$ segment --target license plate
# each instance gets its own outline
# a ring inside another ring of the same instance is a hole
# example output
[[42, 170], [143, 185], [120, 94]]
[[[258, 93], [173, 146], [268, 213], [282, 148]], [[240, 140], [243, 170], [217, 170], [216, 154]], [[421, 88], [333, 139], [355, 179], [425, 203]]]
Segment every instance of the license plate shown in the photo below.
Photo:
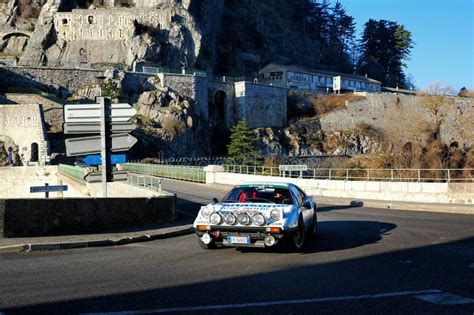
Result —
[[227, 243], [230, 244], [250, 244], [250, 237], [239, 237], [231, 236], [227, 238]]

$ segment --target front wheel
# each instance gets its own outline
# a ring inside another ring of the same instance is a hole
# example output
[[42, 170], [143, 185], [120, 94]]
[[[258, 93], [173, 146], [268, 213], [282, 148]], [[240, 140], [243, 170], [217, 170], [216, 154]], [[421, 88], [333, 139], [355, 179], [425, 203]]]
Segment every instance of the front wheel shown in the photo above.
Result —
[[214, 249], [218, 247], [216, 245], [213, 239], [210, 244], [205, 244], [198, 235], [196, 235], [197, 239], [197, 241], [199, 245], [202, 249]]
[[303, 219], [300, 217], [299, 219], [297, 228], [292, 235], [290, 240], [292, 248], [298, 251], [302, 250], [305, 244], [306, 236], [305, 230], [304, 223]]

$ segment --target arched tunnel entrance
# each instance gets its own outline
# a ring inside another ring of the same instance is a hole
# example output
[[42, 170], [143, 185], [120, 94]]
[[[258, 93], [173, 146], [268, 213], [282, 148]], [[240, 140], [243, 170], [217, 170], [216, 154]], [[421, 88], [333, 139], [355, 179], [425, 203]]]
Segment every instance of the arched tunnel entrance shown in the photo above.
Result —
[[230, 133], [226, 121], [226, 113], [227, 95], [223, 90], [218, 90], [214, 95], [212, 100], [209, 103], [209, 120], [212, 134], [211, 139], [211, 144], [212, 154], [215, 156], [219, 156], [226, 155], [227, 151], [227, 145], [229, 142]]

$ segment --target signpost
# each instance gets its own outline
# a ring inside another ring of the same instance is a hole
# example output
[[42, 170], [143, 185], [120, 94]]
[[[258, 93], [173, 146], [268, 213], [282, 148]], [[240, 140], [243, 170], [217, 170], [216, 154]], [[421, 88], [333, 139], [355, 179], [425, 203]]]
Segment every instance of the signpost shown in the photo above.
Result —
[[126, 160], [125, 155], [111, 155], [111, 152], [120, 152], [129, 150], [138, 140], [129, 134], [134, 129], [134, 125], [128, 121], [136, 114], [136, 110], [129, 104], [111, 104], [110, 99], [102, 97], [97, 97], [97, 104], [77, 104], [64, 106], [64, 120], [63, 129], [65, 134], [89, 134], [94, 136], [67, 139], [65, 142], [67, 156], [82, 156], [87, 155], [84, 159], [85, 163], [91, 165], [102, 165], [102, 171], [88, 174], [84, 179], [90, 182], [97, 182], [100, 177], [103, 184], [103, 196], [107, 198], [107, 181], [122, 180], [126, 179], [126, 172], [112, 172], [111, 164], [122, 163]]
[[49, 193], [52, 192], [61, 192], [69, 190], [67, 185], [63, 185], [51, 186], [47, 183], [45, 183], [45, 186], [31, 186], [30, 189], [30, 193], [45, 193], [45, 198], [49, 198]]
[[[64, 134], [100, 134], [100, 123], [63, 123], [63, 130]], [[113, 122], [111, 125], [111, 134], [128, 133], [135, 129], [135, 125], [130, 122]]]
[[287, 173], [285, 172], [290, 172], [290, 178], [291, 176], [291, 172], [298, 171], [300, 172], [300, 177], [303, 178], [303, 172], [308, 170], [308, 166], [306, 165], [279, 165], [279, 168], [280, 172], [284, 172], [285, 175]]
[[[102, 182], [102, 180], [103, 172], [95, 172], [87, 174], [83, 179], [89, 183], [98, 183]], [[127, 172], [125, 171], [113, 171], [112, 173], [112, 177], [114, 182], [119, 181], [126, 181], [127, 179]]]
[[[101, 154], [101, 136], [96, 136], [84, 137], [68, 139], [65, 140], [66, 146], [66, 154], [71, 157], [76, 156], [80, 156], [94, 154]], [[131, 135], [127, 134], [114, 134], [109, 137], [111, 141], [111, 147], [108, 149], [112, 152], [120, 152], [129, 150], [137, 141], [137, 139]]]
[[[90, 166], [97, 166], [102, 164], [101, 157], [100, 155], [87, 155], [83, 160], [84, 164], [86, 164]], [[126, 156], [125, 154], [121, 154], [119, 155], [111, 155], [110, 157], [110, 161], [108, 161], [112, 164], [118, 164], [125, 163], [126, 161]]]
[[[64, 123], [96, 123], [100, 126], [101, 118], [101, 114], [102, 110], [99, 97], [99, 104], [70, 104], [64, 106]], [[137, 112], [131, 105], [127, 104], [110, 104], [106, 109], [106, 120], [114, 122], [128, 122]]]

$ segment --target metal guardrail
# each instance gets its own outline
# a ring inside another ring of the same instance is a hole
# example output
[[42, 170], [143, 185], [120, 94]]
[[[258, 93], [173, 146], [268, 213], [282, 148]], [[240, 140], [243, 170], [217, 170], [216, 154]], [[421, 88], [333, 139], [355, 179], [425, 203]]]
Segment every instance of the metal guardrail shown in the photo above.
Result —
[[59, 173], [74, 180], [81, 182], [85, 182], [84, 178], [85, 176], [85, 169], [81, 167], [68, 165], [63, 164], [59, 164]]
[[203, 167], [180, 166], [172, 165], [144, 164], [136, 163], [127, 163], [123, 165], [123, 169], [130, 173], [141, 174], [164, 178], [174, 179], [193, 182], [201, 183], [205, 183], [205, 173]]
[[275, 176], [293, 178], [316, 179], [336, 180], [357, 181], [379, 181], [414, 182], [474, 182], [474, 169], [309, 169], [306, 171], [280, 171], [279, 167], [275, 167], [236, 165], [224, 165], [225, 172], [254, 175]]
[[157, 191], [160, 193], [162, 192], [162, 179], [154, 176], [138, 174], [128, 173], [128, 175], [126, 183], [130, 185], [138, 187]]

